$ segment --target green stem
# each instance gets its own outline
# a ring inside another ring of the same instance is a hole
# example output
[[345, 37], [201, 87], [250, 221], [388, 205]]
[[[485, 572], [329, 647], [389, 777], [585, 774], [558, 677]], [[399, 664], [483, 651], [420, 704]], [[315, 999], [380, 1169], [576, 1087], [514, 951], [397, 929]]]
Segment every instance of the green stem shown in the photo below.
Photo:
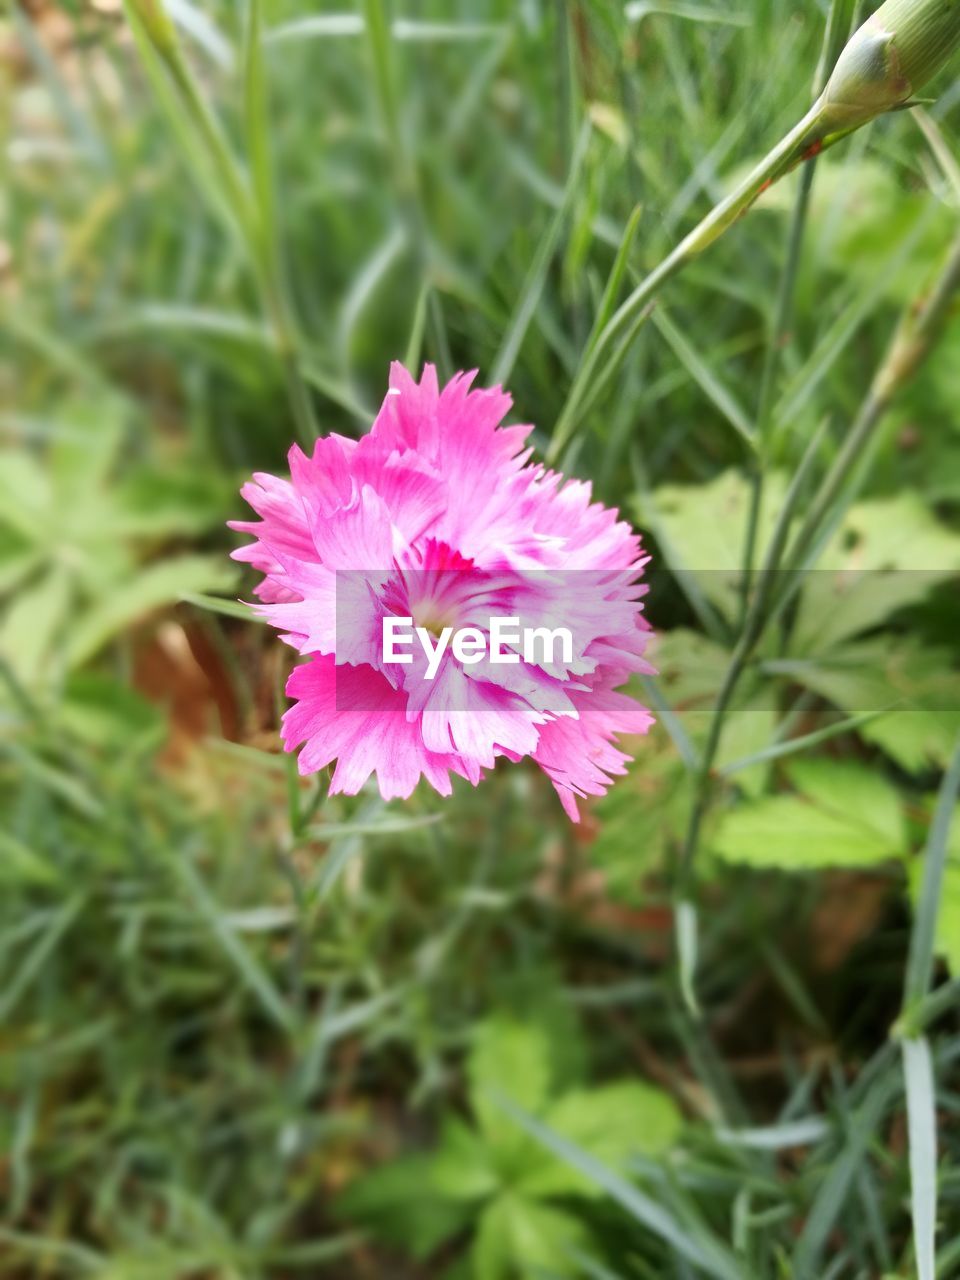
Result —
[[[799, 164], [840, 138], [829, 134], [829, 127], [819, 100], [804, 117], [725, 199], [718, 203], [702, 220], [634, 290], [612, 316], [591, 346], [586, 351], [558, 420], [546, 457], [548, 463], [553, 463], [575, 434], [588, 388], [595, 376], [609, 377], [611, 370], [604, 367], [606, 363], [618, 363], [626, 353], [626, 347], [615, 348], [618, 340], [642, 318], [662, 285], [707, 248], [750, 208], [765, 189]], [[615, 349], [616, 360], [609, 359]]]
[[818, 451], [825, 424], [810, 441], [785, 497], [769, 546], [763, 567], [739, 637], [718, 694], [695, 781], [694, 800], [679, 867], [680, 897], [686, 901], [690, 899], [693, 861], [699, 845], [702, 822], [708, 807], [714, 767], [728, 708], [766, 625], [768, 605], [774, 592], [774, 584], [788, 539], [791, 521], [809, 472]]
[[949, 837], [960, 790], [960, 737], [958, 737], [950, 763], [942, 782], [924, 856], [923, 878], [912, 931], [904, 989], [902, 1017], [908, 1020], [929, 994], [934, 967], [937, 919], [941, 902], [944, 876], [949, 852]]
[[[785, 500], [747, 617], [719, 692], [695, 784], [695, 796], [680, 865], [681, 896], [687, 898], [704, 815], [708, 809], [713, 769], [727, 710], [755, 648], [771, 618], [780, 614], [786, 593], [798, 588], [807, 557], [823, 524], [876, 427], [895, 396], [929, 356], [943, 330], [960, 283], [960, 237], [949, 252], [944, 269], [928, 299], [907, 307], [861, 410], [785, 558], [784, 553], [792, 515], [809, 467], [818, 450], [820, 433], [810, 443]], [[783, 590], [778, 590], [778, 568], [784, 560], [798, 570]]]
[[441, 375], [446, 378], [453, 372], [448, 337], [441, 306], [432, 281], [432, 264], [427, 223], [425, 217], [416, 165], [407, 145], [402, 127], [391, 52], [391, 35], [383, 0], [363, 0], [363, 12], [380, 112], [387, 139], [395, 189], [402, 219], [413, 246], [418, 268], [428, 287], [426, 325], [430, 345]]
[[199, 142], [201, 156], [205, 151], [211, 171], [216, 175], [222, 197], [217, 202], [223, 215], [231, 222], [255, 275], [257, 286], [275, 341], [298, 434], [305, 445], [312, 445], [318, 434], [311, 396], [301, 373], [298, 354], [300, 342], [271, 209], [266, 199], [257, 200], [216, 118], [199, 89], [168, 18], [160, 7], [151, 11], [152, 20], [144, 22], [140, 7], [130, 4], [129, 11], [132, 24], [140, 24], [140, 30], [161, 63]]
[[883, 361], [873, 381], [869, 393], [826, 478], [820, 488], [792, 545], [790, 558], [793, 565], [799, 567], [809, 553], [819, 530], [855, 467], [880, 421], [897, 393], [915, 374], [931, 353], [948, 319], [955, 295], [960, 287], [960, 237], [956, 238], [949, 252], [943, 269], [932, 292], [926, 299], [912, 304], [905, 310]]
[[[757, 454], [751, 468], [751, 499], [744, 550], [741, 602], [743, 619], [748, 607], [760, 514], [762, 508], [765, 476], [763, 463], [775, 380], [783, 347], [791, 324], [797, 277], [816, 167], [814, 156], [801, 174], [790, 223], [786, 260], [779, 282], [770, 340], [767, 346], [762, 370], [756, 417]], [[819, 101], [830, 74], [847, 41], [854, 15], [855, 0], [833, 0], [827, 17], [820, 57], [814, 78], [813, 99]]]

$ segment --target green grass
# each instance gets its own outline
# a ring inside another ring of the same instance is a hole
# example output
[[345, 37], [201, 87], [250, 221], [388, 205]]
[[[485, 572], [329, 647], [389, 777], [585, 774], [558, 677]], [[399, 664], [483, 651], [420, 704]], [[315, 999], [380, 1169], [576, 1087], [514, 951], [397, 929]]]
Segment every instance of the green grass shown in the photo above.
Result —
[[[659, 718], [630, 771], [574, 830], [538, 772], [507, 766], [481, 786], [386, 807], [374, 792], [330, 800], [277, 752], [286, 651], [233, 602], [253, 585], [227, 561], [240, 484], [253, 469], [281, 471], [292, 440], [368, 428], [394, 357], [505, 379], [542, 455], [615, 307], [808, 109], [829, 6], [766, 0], [724, 5], [483, 0], [345, 9], [179, 0], [177, 53], [112, 5], [16, 4], [0, 21], [4, 146], [0, 270], [0, 1042], [0, 1275], [121, 1280], [284, 1277], [788, 1277], [954, 1276], [960, 1266], [960, 1105], [957, 578], [960, 567], [960, 344], [955, 287], [960, 117], [956, 62], [929, 88], [927, 113], [901, 112], [868, 126], [771, 192], [664, 290], [657, 309], [586, 393], [556, 460], [635, 521], [649, 543], [659, 676], [644, 694]], [[915, 369], [898, 358], [916, 340], [927, 360]], [[669, 1114], [669, 1138], [644, 1141]]]

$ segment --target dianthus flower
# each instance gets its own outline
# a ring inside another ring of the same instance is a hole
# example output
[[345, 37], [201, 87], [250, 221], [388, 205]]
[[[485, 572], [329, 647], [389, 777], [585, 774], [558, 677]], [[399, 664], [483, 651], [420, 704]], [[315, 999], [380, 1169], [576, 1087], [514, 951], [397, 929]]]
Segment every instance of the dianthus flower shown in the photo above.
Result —
[[[617, 734], [644, 734], [652, 722], [650, 711], [618, 689], [635, 673], [652, 671], [643, 656], [650, 632], [642, 613], [640, 576], [646, 561], [637, 534], [612, 510], [591, 501], [590, 485], [530, 464], [529, 426], [499, 426], [512, 401], [501, 389], [470, 390], [475, 373], [455, 375], [440, 391], [434, 367], [427, 365], [418, 384], [400, 364], [392, 365], [387, 395], [370, 432], [356, 441], [334, 434], [318, 440], [309, 458], [296, 445], [289, 452], [290, 480], [258, 472], [241, 493], [262, 520], [231, 524], [257, 540], [232, 553], [264, 574], [254, 607], [307, 660], [293, 669], [285, 690], [295, 703], [283, 716], [282, 736], [288, 752], [300, 746], [299, 773], [310, 774], [336, 761], [329, 791], [356, 794], [374, 773], [383, 799], [408, 797], [423, 776], [440, 794], [450, 794], [452, 773], [477, 783], [500, 755], [515, 763], [528, 755], [550, 778], [569, 817], [578, 820], [577, 797], [601, 794], [629, 759], [613, 742]], [[494, 617], [531, 627], [568, 627], [573, 641], [570, 651], [506, 656], [498, 663], [445, 649], [429, 675], [426, 653], [411, 645], [406, 658], [386, 661], [384, 618], [405, 619], [434, 638], [467, 627], [487, 637]]]

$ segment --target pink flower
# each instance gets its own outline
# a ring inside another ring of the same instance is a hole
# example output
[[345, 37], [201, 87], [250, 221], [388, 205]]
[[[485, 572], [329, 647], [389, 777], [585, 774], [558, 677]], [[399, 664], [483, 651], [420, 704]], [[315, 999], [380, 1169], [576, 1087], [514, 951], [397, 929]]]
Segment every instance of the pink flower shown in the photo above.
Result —
[[[642, 615], [640, 574], [647, 559], [634, 532], [611, 510], [592, 502], [590, 486], [529, 463], [528, 426], [499, 426], [512, 401], [501, 389], [470, 390], [475, 374], [458, 374], [441, 390], [430, 364], [418, 383], [395, 362], [386, 398], [369, 434], [356, 442], [335, 434], [317, 441], [311, 458], [294, 445], [289, 454], [290, 481], [259, 472], [241, 493], [262, 520], [231, 525], [257, 540], [233, 553], [263, 573], [256, 608], [307, 661], [293, 670], [286, 689], [296, 704], [282, 717], [285, 749], [300, 747], [299, 770], [306, 775], [337, 761], [329, 791], [356, 794], [374, 772], [384, 799], [409, 796], [422, 776], [442, 795], [451, 793], [451, 772], [477, 783], [500, 755], [516, 762], [529, 755], [551, 779], [569, 816], [578, 820], [576, 797], [601, 794], [629, 759], [614, 743], [615, 735], [645, 733], [653, 718], [643, 706], [617, 690], [634, 673], [652, 671], [643, 656], [650, 630]], [[431, 675], [426, 643], [471, 626], [489, 640], [494, 616], [530, 628], [569, 629], [571, 651], [519, 651], [516, 657], [461, 658], [448, 644]], [[408, 645], [409, 662], [387, 661], [383, 619], [411, 619], [425, 637]]]

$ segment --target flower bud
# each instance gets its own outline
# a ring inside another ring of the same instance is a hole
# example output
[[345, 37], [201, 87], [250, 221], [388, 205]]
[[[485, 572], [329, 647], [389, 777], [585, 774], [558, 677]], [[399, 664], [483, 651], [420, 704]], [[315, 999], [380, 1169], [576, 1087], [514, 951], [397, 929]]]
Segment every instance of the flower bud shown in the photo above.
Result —
[[901, 106], [926, 85], [948, 60], [960, 43], [960, 0], [887, 0], [854, 34], [843, 50], [828, 81], [819, 104], [830, 123], [845, 131], [858, 127], [878, 115]]

